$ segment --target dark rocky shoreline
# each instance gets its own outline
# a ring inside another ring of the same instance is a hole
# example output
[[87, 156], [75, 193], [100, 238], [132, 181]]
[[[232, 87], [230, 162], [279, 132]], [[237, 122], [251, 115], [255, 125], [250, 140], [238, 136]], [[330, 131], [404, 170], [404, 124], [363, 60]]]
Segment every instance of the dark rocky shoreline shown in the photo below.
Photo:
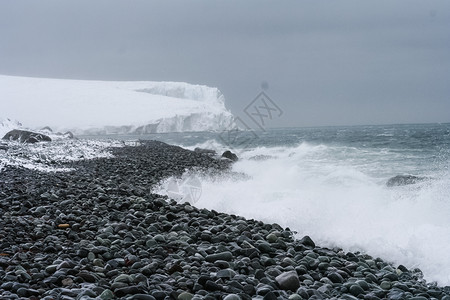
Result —
[[296, 241], [293, 232], [276, 224], [269, 224], [232, 215], [196, 208], [188, 204], [179, 204], [164, 197], [149, 192], [152, 186], [168, 176], [179, 175], [192, 168], [208, 171], [224, 171], [230, 166], [231, 161], [214, 159], [209, 156], [159, 142], [149, 141], [138, 147], [112, 148], [115, 158], [83, 161], [63, 165], [77, 170], [66, 173], [43, 173], [21, 168], [7, 167], [0, 174], [0, 299], [7, 299], [187, 299], [418, 299], [450, 299], [450, 287], [443, 288], [424, 282], [420, 270], [408, 270], [402, 266], [393, 266], [379, 259], [363, 254], [319, 247], [308, 236]]

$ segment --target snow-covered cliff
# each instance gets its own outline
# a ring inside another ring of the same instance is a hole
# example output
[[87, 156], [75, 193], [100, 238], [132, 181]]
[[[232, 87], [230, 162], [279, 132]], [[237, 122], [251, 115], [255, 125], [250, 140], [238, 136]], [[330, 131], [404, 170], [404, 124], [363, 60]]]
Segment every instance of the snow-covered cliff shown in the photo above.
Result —
[[37, 128], [48, 126], [55, 130], [62, 131], [70, 130], [77, 134], [111, 134], [118, 133], [129, 134], [192, 131], [217, 131], [226, 129], [233, 125], [234, 118], [230, 111], [226, 109], [224, 95], [216, 88], [179, 82], [117, 81], [96, 81], [35, 78], [8, 76], [0, 75], [0, 119], [7, 118], [20, 120], [26, 127]]

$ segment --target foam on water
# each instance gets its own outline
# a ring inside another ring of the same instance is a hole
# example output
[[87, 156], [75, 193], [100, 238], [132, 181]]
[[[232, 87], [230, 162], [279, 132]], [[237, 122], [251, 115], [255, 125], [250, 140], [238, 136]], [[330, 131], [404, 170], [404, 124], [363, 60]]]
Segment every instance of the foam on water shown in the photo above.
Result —
[[[374, 151], [342, 146], [316, 145], [302, 143], [294, 147], [260, 147], [240, 153], [240, 160], [233, 165], [233, 171], [247, 174], [247, 176], [224, 175], [220, 177], [202, 177], [202, 194], [196, 206], [239, 215], [281, 225], [297, 232], [299, 237], [309, 235], [323, 246], [335, 246], [354, 251], [362, 251], [396, 264], [403, 264], [409, 268], [418, 267], [423, 271], [426, 279], [444, 285], [450, 284], [450, 221], [450, 184], [447, 161], [439, 173], [433, 174], [433, 178], [414, 185], [390, 188], [386, 187], [386, 180], [398, 170], [394, 162], [398, 159], [397, 154], [389, 151]], [[408, 164], [403, 163], [403, 170], [408, 171]]]

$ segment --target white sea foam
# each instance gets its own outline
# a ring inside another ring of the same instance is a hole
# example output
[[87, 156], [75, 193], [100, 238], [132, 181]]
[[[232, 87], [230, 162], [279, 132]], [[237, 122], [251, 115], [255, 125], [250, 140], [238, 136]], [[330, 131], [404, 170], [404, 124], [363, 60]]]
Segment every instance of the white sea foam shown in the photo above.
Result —
[[[398, 170], [396, 165], [391, 163], [396, 158], [384, 151], [370, 152], [347, 147], [302, 144], [295, 147], [278, 147], [268, 148], [262, 147], [242, 152], [240, 159], [233, 167], [233, 171], [245, 173], [250, 177], [235, 178], [227, 176], [219, 178], [202, 177], [202, 197], [194, 205], [262, 220], [270, 223], [274, 222], [298, 232], [299, 237], [309, 235], [323, 246], [337, 246], [349, 250], [359, 250], [396, 264], [402, 264], [410, 268], [419, 267], [424, 273], [426, 279], [444, 285], [450, 285], [450, 221], [448, 217], [450, 213], [450, 184], [447, 161], [441, 174], [434, 174], [434, 179], [408, 186], [389, 188], [385, 185], [387, 179]], [[164, 186], [159, 191], [164, 193]]]

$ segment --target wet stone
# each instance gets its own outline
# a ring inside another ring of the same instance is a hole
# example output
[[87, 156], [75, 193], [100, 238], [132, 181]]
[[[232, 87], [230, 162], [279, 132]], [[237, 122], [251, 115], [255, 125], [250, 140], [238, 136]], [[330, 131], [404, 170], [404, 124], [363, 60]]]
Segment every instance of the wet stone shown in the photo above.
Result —
[[297, 273], [294, 271], [289, 271], [291, 272], [286, 272], [279, 275], [275, 278], [276, 281], [280, 287], [284, 290], [289, 290], [294, 291], [299, 288], [300, 284], [300, 282]]
[[133, 281], [132, 277], [126, 274], [121, 274], [114, 279], [114, 283], [123, 283], [128, 284], [133, 282]]
[[291, 300], [299, 300], [304, 299], [298, 294], [293, 294], [291, 295], [290, 295], [288, 299]]
[[241, 300], [241, 297], [235, 294], [230, 294], [226, 296], [222, 299], [225, 300]]
[[224, 252], [207, 255], [205, 259], [209, 262], [214, 262], [218, 260], [229, 261], [233, 260], [233, 256], [231, 252], [227, 251]]
[[381, 281], [380, 287], [385, 290], [389, 290], [391, 287], [391, 282], [387, 281], [383, 281], [382, 283]]
[[186, 292], [182, 292], [182, 293], [178, 295], [177, 299], [180, 300], [191, 300], [194, 296], [193, 294]]
[[333, 272], [335, 273], [330, 273], [327, 277], [332, 281], [330, 282], [337, 283], [343, 283], [344, 281], [343, 277], [338, 273]]
[[361, 286], [357, 285], [358, 284], [354, 284], [350, 286], [349, 292], [354, 296], [359, 296], [359, 295], [364, 293], [363, 287], [362, 289]]

